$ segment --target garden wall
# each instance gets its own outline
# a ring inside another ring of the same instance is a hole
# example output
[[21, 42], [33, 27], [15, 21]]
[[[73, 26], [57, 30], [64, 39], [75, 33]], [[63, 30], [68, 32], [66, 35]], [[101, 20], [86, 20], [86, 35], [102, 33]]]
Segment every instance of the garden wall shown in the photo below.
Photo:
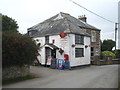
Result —
[[94, 56], [94, 58], [91, 62], [92, 65], [105, 65], [116, 64], [120, 64], [120, 58], [116, 59], [112, 59], [112, 56], [105, 56], [101, 61], [100, 56]]
[[18, 67], [20, 66], [14, 66], [7, 68], [2, 68], [2, 79], [5, 80], [6, 79], [19, 77], [28, 75], [30, 72], [30, 66], [26, 65], [27, 66]]

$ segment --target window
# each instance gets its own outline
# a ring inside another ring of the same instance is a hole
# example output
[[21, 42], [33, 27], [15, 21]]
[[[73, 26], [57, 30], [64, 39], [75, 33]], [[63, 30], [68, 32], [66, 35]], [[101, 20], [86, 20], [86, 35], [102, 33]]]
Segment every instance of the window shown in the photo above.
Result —
[[76, 34], [75, 37], [75, 44], [84, 44], [84, 37], [85, 36], [81, 35]]
[[84, 57], [84, 49], [82, 48], [75, 48], [75, 57]]
[[30, 36], [34, 35], [37, 31], [38, 30], [29, 30], [28, 33], [29, 37]]
[[95, 32], [91, 32], [91, 40], [92, 42], [96, 42], [96, 33]]
[[45, 36], [45, 43], [48, 44], [49, 42], [49, 36]]
[[91, 47], [91, 56], [94, 56], [94, 47]]

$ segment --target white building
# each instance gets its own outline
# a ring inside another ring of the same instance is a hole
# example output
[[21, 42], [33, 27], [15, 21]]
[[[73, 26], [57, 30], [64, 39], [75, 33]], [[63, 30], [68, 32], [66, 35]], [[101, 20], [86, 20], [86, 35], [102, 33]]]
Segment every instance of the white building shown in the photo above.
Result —
[[[86, 31], [86, 27], [87, 29], [100, 30], [80, 20], [75, 18], [68, 14], [60, 12], [60, 13], [54, 16], [49, 19], [45, 20], [45, 21], [34, 26], [28, 29], [28, 33], [36, 42], [39, 47], [40, 47], [39, 52], [40, 55], [38, 57], [39, 62], [43, 65], [50, 65], [50, 60], [55, 58], [58, 59], [63, 59], [68, 58], [70, 62], [70, 66], [72, 67], [74, 66], [85, 65], [89, 65], [90, 63], [91, 50], [90, 49], [91, 42], [91, 38], [89, 34]], [[85, 28], [80, 28], [80, 27], [84, 27]]]

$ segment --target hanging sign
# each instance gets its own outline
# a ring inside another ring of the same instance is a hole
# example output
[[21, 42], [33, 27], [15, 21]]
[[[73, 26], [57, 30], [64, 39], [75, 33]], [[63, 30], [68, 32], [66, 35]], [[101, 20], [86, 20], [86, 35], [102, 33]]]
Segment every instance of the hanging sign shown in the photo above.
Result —
[[63, 38], [67, 35], [63, 32], [61, 34], [60, 32], [60, 37]]

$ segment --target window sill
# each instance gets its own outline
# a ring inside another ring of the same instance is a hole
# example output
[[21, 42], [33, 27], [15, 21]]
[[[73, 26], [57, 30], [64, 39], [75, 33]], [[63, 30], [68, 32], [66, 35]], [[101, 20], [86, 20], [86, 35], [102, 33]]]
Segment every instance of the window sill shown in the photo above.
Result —
[[74, 57], [76, 58], [80, 58], [85, 56], [81, 56], [79, 57]]

